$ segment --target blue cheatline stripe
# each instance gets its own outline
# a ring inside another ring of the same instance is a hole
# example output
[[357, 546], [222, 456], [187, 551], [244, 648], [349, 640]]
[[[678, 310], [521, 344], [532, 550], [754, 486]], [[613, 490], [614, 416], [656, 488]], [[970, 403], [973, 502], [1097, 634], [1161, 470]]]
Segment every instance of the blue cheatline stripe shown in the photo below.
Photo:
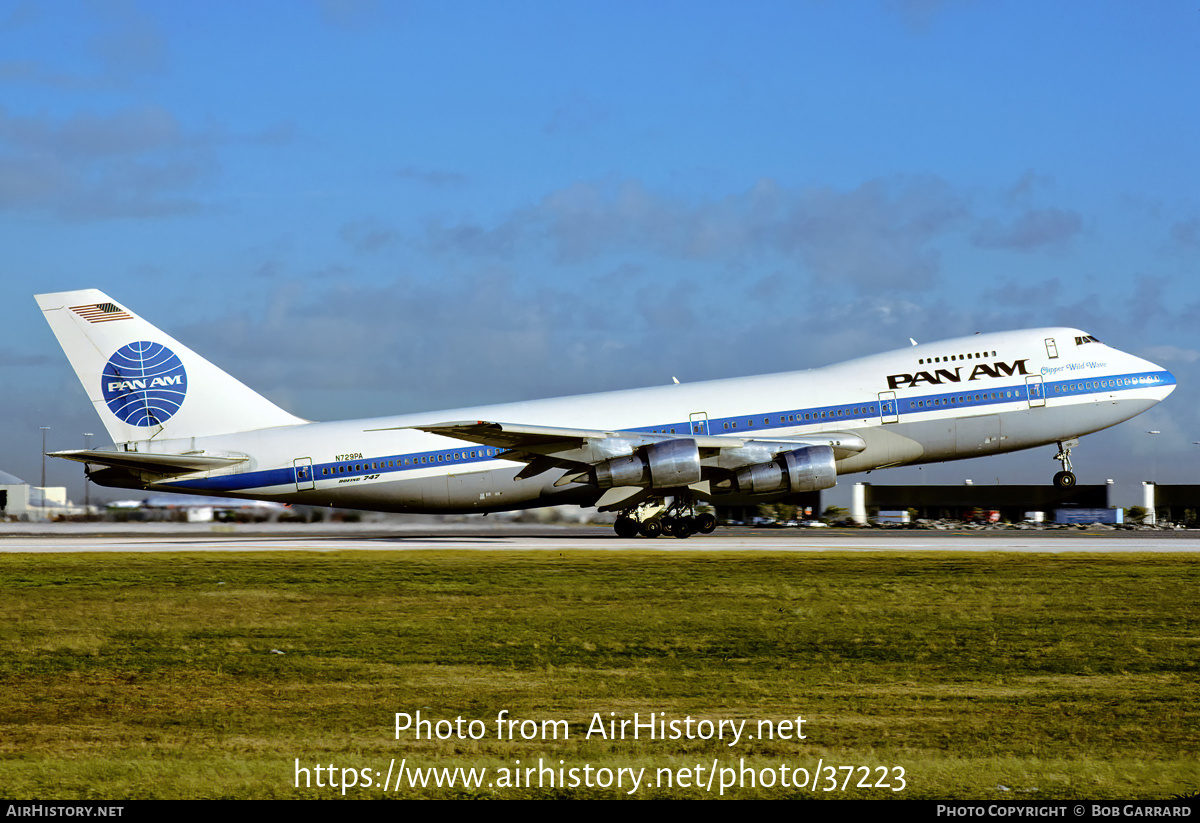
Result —
[[[389, 455], [367, 459], [312, 464], [312, 479], [316, 481], [408, 472], [440, 466], [471, 465], [492, 461], [504, 448], [478, 446], [472, 447]], [[708, 419], [708, 434], [748, 435], [801, 425], [812, 425], [880, 419], [878, 398], [862, 402], [776, 411], [760, 414]], [[896, 402], [901, 420], [935, 419], [942, 411], [985, 407], [1029, 401], [1028, 384], [1022, 383], [981, 391], [954, 391], [898, 398]], [[1042, 400], [1126, 391], [1153, 386], [1175, 385], [1176, 379], [1168, 372], [1141, 372], [1101, 378], [1042, 381]], [[294, 485], [296, 468], [290, 467], [217, 476], [161, 485], [200, 490], [233, 491]], [[627, 429], [632, 432], [688, 436], [693, 433], [691, 420]]]

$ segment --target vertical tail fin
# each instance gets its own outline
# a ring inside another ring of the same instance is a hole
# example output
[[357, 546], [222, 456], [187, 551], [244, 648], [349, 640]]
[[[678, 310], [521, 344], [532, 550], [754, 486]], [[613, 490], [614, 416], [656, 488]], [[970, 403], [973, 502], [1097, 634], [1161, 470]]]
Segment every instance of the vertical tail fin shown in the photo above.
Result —
[[37, 302], [114, 442], [203, 436], [306, 423], [282, 409], [98, 290], [91, 289], [35, 296]]

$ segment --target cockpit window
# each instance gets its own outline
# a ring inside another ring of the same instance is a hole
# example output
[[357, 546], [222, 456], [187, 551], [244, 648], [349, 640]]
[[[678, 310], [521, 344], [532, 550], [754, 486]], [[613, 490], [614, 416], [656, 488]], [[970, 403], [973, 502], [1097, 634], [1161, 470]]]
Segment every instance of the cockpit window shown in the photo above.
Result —
[[1101, 343], [1098, 339], [1090, 335], [1086, 335], [1084, 336], [1076, 336], [1075, 341], [1076, 345], [1081, 345], [1089, 343]]

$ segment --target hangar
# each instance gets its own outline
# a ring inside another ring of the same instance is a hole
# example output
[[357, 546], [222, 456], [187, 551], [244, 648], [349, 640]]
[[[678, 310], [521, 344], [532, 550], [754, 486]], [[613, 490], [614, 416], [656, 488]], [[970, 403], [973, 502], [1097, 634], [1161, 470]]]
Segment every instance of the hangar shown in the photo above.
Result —
[[[915, 510], [917, 519], [973, 520], [982, 512], [997, 512], [1000, 519], [1015, 523], [1025, 520], [1030, 512], [1042, 512], [1046, 522], [1055, 522], [1055, 512], [1079, 512], [1071, 521], [1085, 523], [1088, 515], [1103, 510], [1112, 510], [1137, 504], [1149, 511], [1145, 522], [1152, 524], [1161, 521], [1193, 525], [1200, 524], [1200, 485], [1159, 485], [1149, 482], [1140, 483], [1140, 501], [1128, 493], [1120, 495], [1113, 483], [1081, 485], [1065, 488], [1049, 485], [977, 485], [969, 483], [957, 485], [886, 486], [858, 483], [854, 485], [851, 518], [865, 526], [882, 512]], [[819, 517], [822, 511], [821, 492], [812, 492], [793, 500], [804, 517]], [[759, 513], [756, 506], [721, 507], [717, 514], [721, 519], [748, 521]]]
[[[1088, 514], [1130, 506], [1134, 501], [1120, 498], [1112, 481], [1104, 484], [1080, 485], [1064, 488], [1051, 485], [973, 485], [882, 486], [860, 483], [855, 485], [851, 517], [864, 524], [881, 511], [916, 510], [917, 518], [971, 520], [980, 510], [999, 512], [999, 518], [1011, 522], [1024, 521], [1030, 512], [1042, 512], [1046, 522], [1055, 522], [1055, 512], [1078, 512], [1078, 516], [1069, 518], [1069, 522], [1085, 522]], [[1140, 505], [1148, 511], [1146, 523], [1153, 524], [1159, 521], [1195, 524], [1200, 507], [1200, 485], [1179, 485], [1161, 486], [1151, 482], [1142, 482]]]
[[35, 487], [9, 473], [0, 470], [0, 520], [47, 520], [62, 515], [71, 515], [84, 513], [84, 509], [73, 504], [68, 500], [65, 487]]
[[857, 483], [854, 488], [852, 515], [856, 521], [864, 523], [881, 511], [915, 510], [918, 519], [975, 520], [980, 511], [999, 512], [999, 519], [1015, 522], [1026, 520], [1029, 512], [1043, 512], [1045, 521], [1054, 521], [1054, 512], [1062, 509], [1107, 510], [1116, 504], [1110, 500], [1112, 485], [1080, 485], [1064, 488], [1053, 485], [973, 485], [877, 486], [867, 483]]

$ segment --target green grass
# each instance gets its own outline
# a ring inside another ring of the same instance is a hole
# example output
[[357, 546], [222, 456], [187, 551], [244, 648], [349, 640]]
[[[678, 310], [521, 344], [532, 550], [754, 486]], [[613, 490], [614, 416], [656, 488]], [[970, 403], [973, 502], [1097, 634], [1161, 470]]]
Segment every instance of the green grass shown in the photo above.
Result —
[[[638, 797], [715, 797], [716, 790], [646, 785], [659, 767], [807, 768], [823, 765], [904, 768], [905, 791], [857, 788], [831, 791], [736, 787], [725, 796], [907, 797], [988, 799], [1163, 798], [1200, 789], [1197, 663], [1200, 578], [1194, 555], [572, 553], [339, 553], [0, 555], [0, 793], [9, 798], [338, 797], [336, 788], [295, 788], [295, 764], [387, 772], [390, 764], [494, 769], [547, 762], [556, 767], [647, 768]], [[584, 740], [592, 714], [622, 719], [664, 711], [666, 718], [780, 720], [804, 716], [805, 741]], [[624, 790], [580, 787], [486, 788], [388, 789], [386, 797], [621, 797]], [[426, 719], [484, 720], [488, 734], [481, 740], [395, 740], [394, 714], [419, 710]], [[568, 720], [570, 740], [497, 740], [494, 720], [501, 709], [517, 720]], [[348, 789], [346, 797], [385, 797], [376, 787]]]

